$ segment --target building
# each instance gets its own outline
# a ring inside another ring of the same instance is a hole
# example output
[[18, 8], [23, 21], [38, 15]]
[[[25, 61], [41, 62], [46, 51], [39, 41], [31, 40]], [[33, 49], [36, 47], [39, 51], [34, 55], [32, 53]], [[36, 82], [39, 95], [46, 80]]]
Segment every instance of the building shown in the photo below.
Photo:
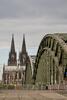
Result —
[[3, 83], [6, 84], [24, 84], [25, 83], [25, 79], [26, 73], [25, 75], [27, 65], [30, 64], [29, 56], [28, 55], [26, 49], [25, 39], [25, 35], [23, 35], [23, 40], [21, 52], [19, 54], [19, 60], [17, 60], [17, 54], [15, 50], [14, 37], [14, 35], [12, 35], [11, 48], [9, 53], [8, 64], [9, 65], [4, 65], [3, 68]]
[[14, 36], [12, 35], [11, 48], [9, 53], [8, 66], [16, 66], [17, 64], [17, 54], [15, 50], [14, 40]]
[[[13, 47], [14, 50], [11, 52], [9, 54], [8, 66], [3, 68], [3, 73], [4, 83], [9, 83], [8, 79], [12, 80], [11, 81], [10, 84], [13, 81], [14, 77], [13, 78], [13, 79], [7, 76], [11, 75], [9, 74], [11, 73], [9, 72], [10, 70], [11, 72], [12, 77], [14, 74], [14, 76], [16, 75], [17, 77], [18, 82], [20, 83], [20, 78], [23, 84], [24, 83], [29, 84], [29, 85], [33, 83], [34, 84], [40, 88], [40, 86], [45, 86], [49, 89], [55, 90], [58, 89], [63, 89], [61, 90], [67, 89], [67, 34], [47, 34], [47, 35], [42, 38], [44, 39], [42, 39], [40, 44], [38, 50], [36, 57], [34, 56], [28, 56], [26, 49], [25, 40], [25, 36], [23, 36], [23, 42], [21, 52], [19, 54], [19, 64], [16, 65], [16, 55], [15, 48], [14, 46], [11, 46], [11, 48]], [[13, 71], [17, 71], [17, 75], [12, 73]], [[13, 41], [12, 44], [10, 45], [14, 45], [14, 44]], [[10, 69], [8, 71], [7, 67]], [[13, 39], [12, 37], [13, 40], [11, 40], [14, 41], [14, 37]], [[12, 69], [13, 69], [12, 72], [11, 70]], [[10, 56], [13, 55], [12, 57]], [[16, 83], [16, 78], [15, 81]], [[21, 79], [20, 77], [21, 75]]]

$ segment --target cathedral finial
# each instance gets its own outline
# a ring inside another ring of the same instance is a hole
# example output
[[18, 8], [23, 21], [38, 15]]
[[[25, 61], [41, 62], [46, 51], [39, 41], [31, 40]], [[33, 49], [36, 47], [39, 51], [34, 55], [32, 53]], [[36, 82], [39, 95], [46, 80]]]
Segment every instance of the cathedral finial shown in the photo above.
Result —
[[23, 34], [23, 38], [25, 38], [25, 34]]
[[12, 34], [12, 38], [14, 38], [14, 34]]
[[12, 34], [12, 38], [11, 45], [11, 52], [15, 52], [15, 48], [14, 41], [14, 34]]
[[26, 54], [26, 49], [25, 38], [25, 34], [23, 34], [23, 39], [22, 48], [22, 52], [25, 52]]

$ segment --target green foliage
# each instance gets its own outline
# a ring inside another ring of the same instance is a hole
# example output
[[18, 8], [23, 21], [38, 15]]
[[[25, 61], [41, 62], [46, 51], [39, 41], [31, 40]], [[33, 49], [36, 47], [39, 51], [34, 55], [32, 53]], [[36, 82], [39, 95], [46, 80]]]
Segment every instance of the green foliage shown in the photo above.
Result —
[[15, 86], [13, 85], [9, 85], [0, 83], [0, 89], [15, 89]]
[[5, 84], [0, 83], [0, 89], [7, 89], [7, 85]]
[[8, 89], [15, 89], [15, 86], [13, 85], [8, 85]]

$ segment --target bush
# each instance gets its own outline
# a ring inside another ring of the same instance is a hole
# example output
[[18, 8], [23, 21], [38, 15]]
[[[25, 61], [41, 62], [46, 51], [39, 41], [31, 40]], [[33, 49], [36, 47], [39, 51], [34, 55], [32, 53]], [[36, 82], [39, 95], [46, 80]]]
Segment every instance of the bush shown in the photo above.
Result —
[[0, 89], [7, 89], [7, 85], [5, 84], [0, 84]]
[[15, 86], [13, 85], [8, 85], [8, 89], [15, 89]]

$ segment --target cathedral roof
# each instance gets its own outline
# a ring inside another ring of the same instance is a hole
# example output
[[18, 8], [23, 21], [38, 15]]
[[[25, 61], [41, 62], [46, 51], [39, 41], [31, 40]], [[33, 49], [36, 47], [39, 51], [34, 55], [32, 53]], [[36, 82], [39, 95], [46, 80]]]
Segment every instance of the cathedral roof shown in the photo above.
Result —
[[6, 65], [5, 68], [5, 70], [6, 72], [11, 71], [19, 71], [26, 70], [23, 68], [27, 68], [24, 66], [19, 66], [21, 67], [17, 66], [10, 66]]

